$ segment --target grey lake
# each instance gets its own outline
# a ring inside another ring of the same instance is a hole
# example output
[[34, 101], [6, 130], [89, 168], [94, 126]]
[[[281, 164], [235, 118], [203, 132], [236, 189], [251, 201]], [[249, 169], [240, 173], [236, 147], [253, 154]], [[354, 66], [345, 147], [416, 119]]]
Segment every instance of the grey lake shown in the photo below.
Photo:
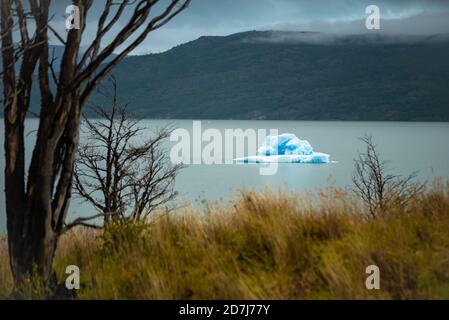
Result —
[[[255, 190], [287, 188], [292, 191], [313, 193], [330, 185], [350, 187], [354, 167], [354, 160], [364, 147], [359, 138], [365, 134], [372, 135], [382, 159], [390, 161], [390, 165], [396, 174], [409, 174], [416, 171], [420, 180], [430, 181], [435, 177], [449, 179], [449, 148], [447, 147], [449, 138], [449, 123], [401, 122], [347, 122], [331, 121], [325, 122], [303, 121], [261, 121], [201, 120], [202, 129], [215, 128], [222, 132], [226, 129], [276, 129], [280, 133], [294, 133], [300, 138], [309, 141], [315, 151], [327, 153], [331, 155], [331, 164], [296, 164], [284, 163], [279, 165], [275, 175], [261, 175], [259, 164], [193, 164], [186, 167], [177, 178], [176, 185], [180, 203], [199, 204], [204, 200], [225, 202], [243, 190]], [[143, 120], [142, 125], [154, 129], [169, 125], [175, 128], [184, 128], [192, 132], [192, 120]], [[38, 120], [31, 119], [26, 122], [26, 148], [27, 160], [30, 160]], [[73, 199], [70, 211], [70, 218], [94, 213], [90, 206], [78, 199]], [[0, 233], [4, 233], [6, 228], [5, 224], [6, 218], [4, 193], [0, 192]], [[4, 190], [3, 172], [5, 159], [3, 151], [0, 160], [1, 171], [0, 188]], [[0, 143], [3, 147], [4, 133], [3, 120], [0, 126]], [[170, 142], [166, 147], [168, 153], [175, 142]]]

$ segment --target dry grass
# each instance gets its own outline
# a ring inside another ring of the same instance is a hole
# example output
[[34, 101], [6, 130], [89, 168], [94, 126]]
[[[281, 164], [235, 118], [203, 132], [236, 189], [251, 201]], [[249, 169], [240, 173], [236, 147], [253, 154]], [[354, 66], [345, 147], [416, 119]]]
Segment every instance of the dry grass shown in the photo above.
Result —
[[0, 298], [7, 297], [11, 291], [12, 283], [12, 276], [10, 271], [9, 264], [7, 248], [7, 241], [4, 237], [0, 237]]
[[[208, 204], [201, 213], [190, 208], [170, 215], [156, 215], [146, 225], [126, 224], [112, 227], [102, 233], [80, 230], [67, 235], [61, 240], [55, 265], [60, 278], [64, 277], [65, 266], [73, 264], [80, 266], [83, 287], [78, 294], [80, 299], [422, 299], [449, 299], [449, 187], [440, 183], [413, 200], [408, 207], [394, 206], [383, 218], [369, 219], [361, 216], [362, 209], [350, 195], [336, 189], [323, 192], [318, 199], [280, 192], [246, 193], [225, 207]], [[5, 296], [12, 286], [3, 241], [0, 256], [0, 296]], [[366, 290], [365, 285], [365, 268], [372, 264], [379, 266], [381, 273], [381, 290]]]

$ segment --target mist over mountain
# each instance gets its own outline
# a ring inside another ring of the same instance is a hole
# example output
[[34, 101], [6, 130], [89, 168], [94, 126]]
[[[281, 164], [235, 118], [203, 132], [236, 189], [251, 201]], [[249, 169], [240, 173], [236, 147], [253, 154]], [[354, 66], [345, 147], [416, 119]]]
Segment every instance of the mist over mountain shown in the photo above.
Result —
[[[200, 119], [344, 120], [449, 121], [449, 38], [446, 34], [430, 36], [333, 35], [309, 32], [251, 31], [223, 37], [207, 36], [176, 47], [164, 53], [141, 56], [130, 56], [113, 70], [118, 83], [120, 102], [129, 103], [129, 111], [136, 116], [147, 118]], [[96, 94], [90, 99], [91, 103], [107, 103], [101, 95]]]

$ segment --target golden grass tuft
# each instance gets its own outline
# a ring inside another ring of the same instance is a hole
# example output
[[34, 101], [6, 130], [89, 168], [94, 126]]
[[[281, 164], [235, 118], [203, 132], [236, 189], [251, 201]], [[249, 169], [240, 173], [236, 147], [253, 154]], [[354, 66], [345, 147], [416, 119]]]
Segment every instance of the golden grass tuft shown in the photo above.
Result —
[[[206, 204], [201, 213], [191, 207], [171, 214], [157, 214], [144, 224], [125, 223], [112, 226], [102, 233], [80, 229], [61, 238], [55, 265], [59, 278], [63, 280], [66, 266], [74, 264], [81, 268], [82, 286], [77, 295], [82, 299], [431, 299], [449, 299], [449, 186], [436, 183], [434, 187], [413, 200], [407, 207], [393, 206], [383, 218], [369, 219], [361, 214], [363, 209], [351, 195], [339, 190], [329, 190], [320, 194], [318, 199], [285, 192], [244, 193], [228, 205]], [[5, 297], [11, 288], [11, 283], [4, 240], [0, 241], [0, 296]], [[379, 266], [381, 274], [381, 290], [369, 290], [365, 289], [366, 267], [373, 264]]]

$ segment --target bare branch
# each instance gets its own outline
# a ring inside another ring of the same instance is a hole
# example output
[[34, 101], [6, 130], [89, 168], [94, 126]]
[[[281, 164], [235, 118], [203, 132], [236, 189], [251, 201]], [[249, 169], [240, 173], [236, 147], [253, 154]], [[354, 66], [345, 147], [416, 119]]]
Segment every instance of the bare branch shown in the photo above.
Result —
[[412, 199], [425, 189], [425, 183], [415, 182], [416, 172], [406, 177], [390, 174], [387, 161], [381, 161], [375, 145], [371, 136], [365, 136], [360, 139], [366, 145], [366, 153], [360, 153], [358, 159], [354, 160], [355, 168], [355, 172], [353, 177], [354, 191], [366, 205], [369, 214], [372, 218], [376, 218], [379, 214], [385, 215], [390, 206], [398, 203], [404, 206]]
[[[94, 105], [93, 109], [102, 120], [94, 120], [84, 119], [86, 129], [89, 136], [86, 142], [79, 147], [78, 158], [75, 169], [75, 189], [78, 195], [88, 201], [100, 212], [119, 211], [124, 215], [136, 220], [144, 218], [156, 208], [166, 204], [175, 198], [177, 194], [173, 189], [175, 178], [182, 166], [178, 165], [173, 167], [162, 148], [162, 144], [170, 135], [170, 129], [162, 129], [156, 132], [147, 140], [141, 140], [141, 134], [147, 128], [139, 126], [139, 121], [128, 116], [126, 110], [127, 105], [121, 106], [117, 100], [117, 88], [115, 79], [111, 77], [112, 92], [109, 97], [111, 101], [111, 112], [106, 111], [104, 107]], [[94, 198], [93, 194], [97, 194], [100, 199]]]
[[107, 213], [103, 213], [88, 217], [81, 217], [76, 219], [72, 222], [68, 224], [65, 225], [61, 232], [61, 234], [65, 233], [76, 227], [80, 226], [97, 229], [102, 229], [102, 227], [100, 226], [89, 223], [88, 222], [96, 219], [104, 217], [117, 215], [117, 213], [115, 212], [111, 212]]

